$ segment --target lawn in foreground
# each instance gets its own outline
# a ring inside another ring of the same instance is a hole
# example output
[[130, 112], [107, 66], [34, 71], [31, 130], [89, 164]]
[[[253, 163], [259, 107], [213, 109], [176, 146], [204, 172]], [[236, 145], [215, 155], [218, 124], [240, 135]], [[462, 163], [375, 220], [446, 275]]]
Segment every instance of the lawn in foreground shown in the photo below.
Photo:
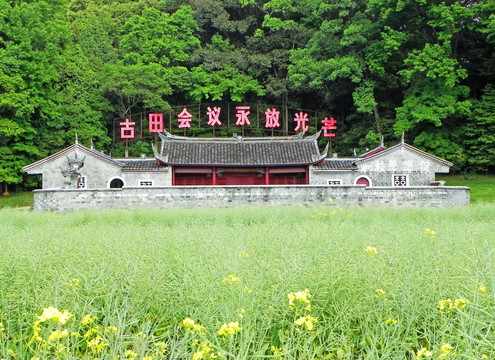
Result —
[[479, 204], [470, 207], [449, 209], [335, 209], [331, 207], [255, 208], [204, 210], [111, 211], [59, 214], [9, 210], [0, 210], [0, 358], [41, 359], [208, 359], [217, 357], [231, 359], [421, 359], [495, 359], [494, 261], [495, 205]]

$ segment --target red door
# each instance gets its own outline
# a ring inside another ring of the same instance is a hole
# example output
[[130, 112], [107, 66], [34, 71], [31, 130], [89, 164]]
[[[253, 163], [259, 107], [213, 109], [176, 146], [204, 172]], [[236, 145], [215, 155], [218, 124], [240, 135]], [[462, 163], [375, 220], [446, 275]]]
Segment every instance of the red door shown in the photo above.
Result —
[[221, 174], [223, 175], [217, 177], [217, 184], [220, 185], [263, 185], [265, 180], [263, 174], [253, 173], [255, 172], [235, 173], [227, 173], [229, 172]]
[[357, 185], [364, 185], [368, 187], [369, 186], [370, 186], [369, 180], [366, 178], [363, 177], [359, 178], [356, 182]]

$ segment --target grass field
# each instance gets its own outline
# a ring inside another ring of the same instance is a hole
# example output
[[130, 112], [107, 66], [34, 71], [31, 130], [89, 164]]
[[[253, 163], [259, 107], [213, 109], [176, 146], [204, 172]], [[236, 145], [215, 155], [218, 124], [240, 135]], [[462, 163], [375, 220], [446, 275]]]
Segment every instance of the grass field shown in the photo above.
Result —
[[43, 213], [5, 209], [0, 211], [0, 359], [305, 359], [495, 359], [495, 204], [479, 204], [468, 207], [448, 209], [337, 209], [323, 206], [316, 208], [245, 208], [241, 209], [73, 212], [65, 214]]

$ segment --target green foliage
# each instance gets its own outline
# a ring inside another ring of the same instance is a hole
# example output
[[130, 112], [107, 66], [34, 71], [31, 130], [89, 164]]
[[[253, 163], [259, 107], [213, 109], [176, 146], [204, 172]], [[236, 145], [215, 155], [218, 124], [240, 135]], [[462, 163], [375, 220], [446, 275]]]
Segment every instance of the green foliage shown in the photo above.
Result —
[[481, 171], [483, 172], [495, 170], [495, 88], [490, 85], [485, 88], [481, 99], [473, 104], [473, 111], [466, 125], [466, 142], [467, 146], [466, 150], [468, 158], [469, 170], [476, 172]]
[[[320, 0], [86, 0], [26, 1], [0, 0], [0, 114], [1, 182], [22, 182], [21, 167], [70, 144], [76, 131], [84, 142], [94, 139], [98, 147], [111, 152], [109, 119], [150, 110], [159, 111], [184, 103], [208, 100], [253, 101], [316, 110], [325, 115], [341, 117], [347, 125], [332, 144], [336, 151], [349, 151], [372, 132], [391, 141], [407, 131], [407, 137], [424, 148], [432, 150], [472, 169], [492, 172], [491, 133], [482, 123], [491, 117], [481, 91], [491, 88], [494, 77], [495, 2], [373, 0], [332, 2]], [[466, 137], [459, 136], [466, 126]], [[475, 115], [469, 115], [472, 103]]]
[[257, 81], [246, 75], [241, 74], [238, 70], [230, 67], [212, 73], [206, 71], [202, 65], [193, 69], [191, 74], [192, 82], [192, 88], [190, 95], [194, 101], [199, 102], [205, 99], [215, 101], [224, 100], [228, 96], [233, 101], [243, 101], [248, 94], [252, 92], [259, 96], [263, 95], [264, 91]]
[[149, 109], [167, 109], [169, 105], [164, 99], [164, 95], [168, 95], [172, 93], [172, 88], [168, 80], [167, 75], [171, 74], [172, 69], [167, 69], [156, 63], [145, 65], [138, 64], [134, 65], [125, 65], [120, 63], [105, 66], [106, 78], [102, 80], [102, 86], [111, 99], [117, 106], [114, 110], [122, 117], [129, 116], [132, 112], [133, 108], [140, 104]]
[[467, 156], [463, 148], [459, 144], [462, 133], [461, 131], [449, 131], [445, 129], [437, 129], [430, 129], [421, 132], [414, 140], [414, 145], [431, 153], [435, 154], [440, 157], [448, 160], [454, 163], [453, 172], [458, 171], [465, 166]]
[[[209, 348], [227, 358], [267, 359], [280, 355], [292, 359], [337, 358], [415, 358], [420, 351], [432, 351], [431, 358], [494, 357], [493, 335], [489, 330], [494, 314], [493, 275], [494, 204], [477, 204], [471, 207], [444, 209], [335, 209], [331, 206], [274, 208], [198, 209], [78, 212], [61, 214], [3, 209], [0, 214], [0, 246], [7, 261], [0, 262], [0, 279], [2, 283], [0, 356], [30, 359], [34, 356], [57, 359], [80, 358], [202, 358], [199, 350]], [[237, 323], [236, 333], [225, 337], [219, 330], [227, 324]], [[167, 348], [165, 354], [155, 354], [159, 341]], [[195, 332], [184, 323], [185, 318], [197, 325]], [[463, 241], [455, 241], [458, 233], [463, 233]], [[363, 237], [363, 226], [369, 232]], [[269, 242], [266, 229], [270, 229]]]
[[188, 6], [184, 6], [171, 15], [163, 13], [153, 8], [146, 8], [140, 16], [135, 15], [126, 22], [121, 30], [123, 34], [120, 44], [120, 48], [123, 53], [124, 63], [128, 65], [157, 63], [163, 66], [172, 65], [177, 65], [187, 61], [192, 50], [199, 47], [199, 41], [194, 35], [198, 28], [193, 16], [192, 9]]

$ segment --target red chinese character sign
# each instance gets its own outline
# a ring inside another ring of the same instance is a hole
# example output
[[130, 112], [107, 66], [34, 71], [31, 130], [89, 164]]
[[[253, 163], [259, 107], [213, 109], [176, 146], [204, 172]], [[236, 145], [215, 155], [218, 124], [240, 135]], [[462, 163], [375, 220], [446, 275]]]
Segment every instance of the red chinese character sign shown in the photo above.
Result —
[[[264, 130], [272, 130], [272, 136], [274, 129], [283, 130], [284, 133], [292, 132], [309, 131], [310, 127], [310, 120], [314, 122], [315, 127], [321, 127], [324, 138], [325, 137], [331, 138], [336, 136], [337, 122], [333, 117], [321, 119], [321, 126], [316, 123], [317, 112], [307, 112], [296, 110], [293, 119], [295, 123], [292, 128], [285, 123], [281, 124], [283, 119], [288, 120], [281, 114], [287, 114], [288, 108], [279, 111], [276, 107], [269, 108], [257, 106], [253, 109], [252, 107], [247, 105], [229, 106], [224, 114], [222, 107], [213, 105], [209, 106], [204, 106], [199, 105], [197, 113], [198, 119], [196, 126], [200, 127], [204, 124], [212, 128], [235, 125], [232, 122], [232, 114], [236, 117], [235, 126], [243, 127], [243, 131], [249, 126], [247, 130], [263, 128], [262, 117], [263, 112], [265, 116]], [[171, 109], [168, 117], [172, 123], [167, 122], [163, 113], [147, 113], [144, 118], [141, 114], [134, 114], [135, 118], [115, 119], [115, 125], [121, 124], [116, 129], [116, 136], [120, 128], [120, 139], [126, 140], [146, 137], [146, 127], [148, 131], [148, 135], [155, 133], [162, 133], [166, 127], [173, 128], [173, 116], [177, 117], [176, 128], [186, 130], [191, 128], [193, 115], [188, 110], [187, 106], [181, 106], [172, 111]], [[255, 121], [250, 120], [250, 116], [255, 116]], [[148, 126], [145, 125], [146, 116], [148, 121]], [[205, 115], [207, 121], [202, 121]], [[235, 113], [231, 111], [235, 106]]]
[[335, 133], [329, 131], [336, 130], [337, 128], [335, 125], [337, 122], [333, 117], [329, 119], [326, 116], [322, 121], [323, 126], [322, 127], [324, 137], [335, 137]]
[[309, 127], [307, 124], [308, 120], [309, 121], [307, 113], [300, 112], [295, 114], [294, 120], [297, 124], [294, 130], [294, 131], [298, 132], [299, 130], [306, 131], [310, 128]]
[[216, 107], [210, 108], [212, 107], [207, 107], [207, 110], [208, 120], [207, 124], [213, 127], [214, 126], [216, 125], [221, 126], [222, 124], [219, 118], [220, 117], [221, 107]]
[[133, 139], [134, 137], [134, 128], [135, 122], [131, 122], [127, 117], [124, 122], [120, 122], [121, 129], [120, 134], [121, 139]]
[[154, 114], [149, 114], [149, 132], [152, 133], [156, 133], [163, 132], [163, 114], [159, 113], [152, 113]]
[[183, 108], [182, 112], [178, 115], [179, 128], [190, 128], [191, 126], [190, 121], [191, 123], [192, 118], [192, 114], [189, 113], [187, 109], [188, 108]]
[[266, 117], [265, 126], [267, 128], [276, 128], [280, 127], [279, 119], [280, 115], [280, 112], [275, 109], [277, 108], [273, 108], [271, 109], [267, 109], [265, 112]]
[[241, 126], [248, 125], [252, 124], [251, 123], [249, 119], [248, 116], [250, 113], [250, 106], [236, 106], [236, 112], [237, 110], [236, 116], [237, 118], [236, 125]]

